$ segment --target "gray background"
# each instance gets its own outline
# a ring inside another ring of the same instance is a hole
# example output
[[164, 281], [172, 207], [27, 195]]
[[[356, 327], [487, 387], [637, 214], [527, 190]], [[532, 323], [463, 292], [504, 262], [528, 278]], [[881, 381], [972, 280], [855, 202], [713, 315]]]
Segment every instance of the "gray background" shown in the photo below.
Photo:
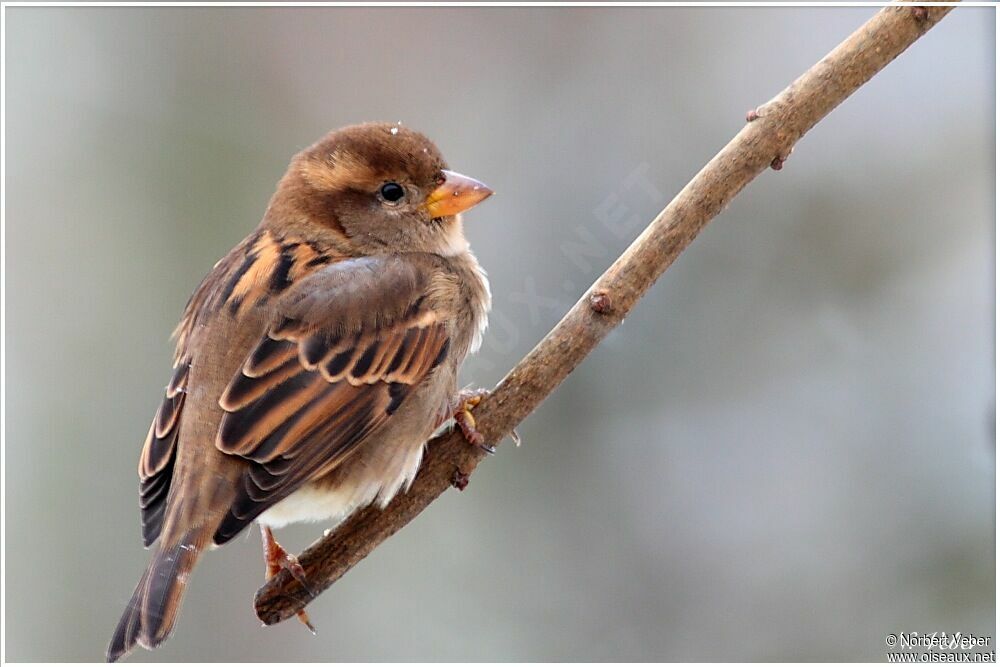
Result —
[[[207, 556], [195, 574], [174, 638], [154, 655], [139, 650], [135, 660], [697, 660], [884, 659], [885, 634], [903, 632], [991, 633], [994, 626], [994, 21], [991, 9], [960, 8], [805, 137], [781, 173], [764, 173], [703, 233], [624, 323], [521, 428], [523, 447], [503, 446], [462, 493], [450, 492], [310, 606], [318, 637], [292, 623], [261, 630], [249, 603], [264, 573], [256, 534]], [[9, 8], [7, 12], [7, 468], [7, 659], [98, 660], [147, 558], [139, 542], [135, 468], [139, 447], [169, 374], [169, 331], [202, 274], [255, 225], [290, 156], [331, 128], [368, 119], [401, 120], [435, 138], [454, 168], [487, 181], [499, 194], [466, 217], [468, 234], [493, 283], [496, 314], [482, 353], [464, 367], [467, 381], [490, 386], [533, 345], [679, 188], [741, 127], [745, 110], [767, 100], [877, 10], [873, 9], [367, 9]], [[279, 539], [297, 551], [321, 533], [322, 525], [282, 530]], [[627, 214], [617, 226], [602, 223], [602, 212], [619, 205]]]

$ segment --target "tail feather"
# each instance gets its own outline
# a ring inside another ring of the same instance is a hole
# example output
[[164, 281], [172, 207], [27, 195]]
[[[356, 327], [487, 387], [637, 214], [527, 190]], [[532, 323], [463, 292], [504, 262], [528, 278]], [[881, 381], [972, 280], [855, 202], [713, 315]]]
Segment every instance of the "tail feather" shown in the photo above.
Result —
[[149, 569], [141, 578], [129, 603], [118, 624], [106, 653], [106, 661], [115, 662], [130, 652], [138, 641], [137, 634], [143, 593]]
[[107, 650], [107, 662], [115, 662], [132, 651], [137, 643], [150, 650], [166, 640], [172, 630], [179, 611], [188, 579], [210, 534], [198, 534], [202, 531], [192, 531], [175, 545], [158, 547], [139, 582], [127, 607], [120, 620]]

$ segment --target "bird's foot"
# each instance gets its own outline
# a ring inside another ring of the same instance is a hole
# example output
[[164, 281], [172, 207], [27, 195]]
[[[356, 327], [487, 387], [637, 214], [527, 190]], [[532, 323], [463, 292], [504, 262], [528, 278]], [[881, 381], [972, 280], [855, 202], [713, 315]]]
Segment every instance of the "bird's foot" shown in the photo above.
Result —
[[[296, 581], [312, 595], [304, 569], [296, 557], [288, 552], [276, 541], [270, 528], [260, 525], [266, 568], [266, 576], [268, 580], [282, 570], [287, 570]], [[297, 612], [298, 619], [303, 624], [315, 635], [316, 631], [310, 620], [308, 613], [304, 609]]]
[[289, 553], [276, 541], [270, 528], [261, 526], [261, 530], [263, 538], [267, 573], [267, 577], [271, 578], [281, 570], [287, 570], [304, 588], [309, 589], [304, 569], [295, 556]]
[[469, 443], [482, 449], [490, 454], [494, 454], [496, 450], [493, 446], [486, 444], [484, 436], [477, 430], [475, 418], [471, 411], [474, 407], [478, 406], [485, 397], [489, 395], [489, 391], [484, 389], [462, 389], [454, 399], [452, 410], [455, 421], [463, 436]]

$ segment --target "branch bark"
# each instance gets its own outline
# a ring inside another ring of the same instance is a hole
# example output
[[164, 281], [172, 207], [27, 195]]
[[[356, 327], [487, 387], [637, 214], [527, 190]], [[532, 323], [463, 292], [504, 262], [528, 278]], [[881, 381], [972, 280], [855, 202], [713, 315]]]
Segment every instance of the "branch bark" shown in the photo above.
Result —
[[[698, 234], [749, 182], [769, 167], [779, 170], [798, 140], [818, 122], [950, 12], [952, 7], [922, 7], [906, 4], [885, 7], [773, 99], [747, 114], [747, 124], [682, 190], [538, 345], [503, 379], [475, 411], [479, 429], [488, 444], [496, 444], [536, 408], [627, 314], [642, 296]], [[479, 448], [470, 446], [458, 432], [451, 432], [429, 441], [424, 462], [409, 492], [399, 494], [383, 512], [372, 506], [361, 510], [298, 556], [311, 586], [308, 592], [284, 570], [270, 580], [255, 595], [256, 614], [266, 625], [277, 623], [295, 614], [395, 532], [407, 524], [450, 486], [462, 483], [486, 455]]]

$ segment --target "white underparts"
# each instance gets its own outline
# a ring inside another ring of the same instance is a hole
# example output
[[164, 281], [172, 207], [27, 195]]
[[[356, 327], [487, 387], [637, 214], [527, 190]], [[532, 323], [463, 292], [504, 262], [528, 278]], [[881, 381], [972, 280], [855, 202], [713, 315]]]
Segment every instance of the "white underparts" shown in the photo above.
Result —
[[475, 305], [473, 309], [475, 314], [474, 327], [474, 333], [470, 348], [470, 352], [474, 353], [478, 351], [482, 343], [483, 337], [488, 324], [488, 315], [491, 309], [492, 301], [490, 286], [486, 272], [470, 252], [482, 289], [482, 295], [479, 303]]
[[325, 521], [334, 527], [349, 517], [355, 510], [375, 502], [383, 509], [401, 489], [408, 490], [420, 466], [424, 446], [420, 446], [412, 448], [402, 461], [395, 475], [387, 479], [376, 477], [370, 468], [359, 466], [346, 481], [333, 487], [324, 487], [314, 484], [305, 486], [264, 512], [258, 519], [258, 523], [274, 528], [280, 528], [292, 523]]

